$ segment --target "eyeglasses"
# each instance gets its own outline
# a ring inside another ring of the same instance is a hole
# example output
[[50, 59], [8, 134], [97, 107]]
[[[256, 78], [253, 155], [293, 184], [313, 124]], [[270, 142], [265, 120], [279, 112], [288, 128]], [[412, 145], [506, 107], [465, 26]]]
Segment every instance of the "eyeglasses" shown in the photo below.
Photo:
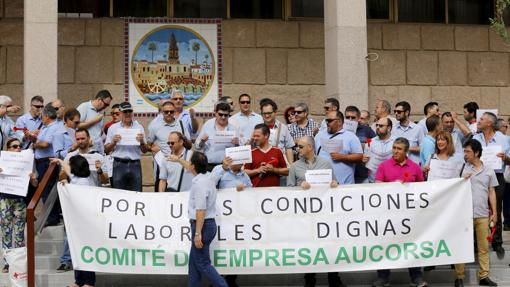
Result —
[[168, 141], [167, 144], [167, 145], [172, 146], [177, 142]]
[[76, 141], [85, 141], [88, 139], [86, 138], [76, 138]]
[[354, 116], [345, 116], [346, 119], [351, 120], [356, 120], [356, 117]]
[[240, 101], [240, 104], [249, 104], [252, 102], [250, 101]]
[[376, 123], [376, 128], [385, 127], [389, 125], [377, 124]]
[[175, 97], [177, 98], [172, 98], [172, 100], [177, 101], [181, 101], [185, 100], [181, 97]]
[[219, 113], [218, 111], [218, 116], [221, 117], [227, 118], [231, 115], [230, 114], [224, 113]]
[[104, 99], [101, 99], [101, 100], [105, 106], [106, 107], [110, 106], [109, 105], [109, 103], [105, 102]]
[[41, 109], [45, 106], [43, 105], [31, 105], [34, 107], [38, 109]]
[[294, 113], [297, 114], [301, 114], [305, 112], [306, 111], [299, 111], [295, 110]]
[[330, 107], [326, 106], [323, 107], [325, 111], [329, 111]]
[[54, 106], [55, 110], [58, 110], [65, 107], [63, 106], [59, 106], [61, 107], [55, 107]]
[[134, 111], [132, 110], [124, 110], [126, 111], [122, 111], [122, 113], [126, 114], [131, 113]]
[[16, 144], [12, 145], [9, 147], [8, 148], [16, 149], [21, 148], [21, 145], [17, 145]]
[[167, 115], [169, 114], [172, 114], [172, 116], [175, 112], [175, 110], [167, 110], [162, 112]]
[[337, 120], [340, 120], [337, 118], [335, 119], [325, 119], [326, 123], [329, 124]]
[[306, 146], [300, 145], [298, 145], [299, 150], [300, 149], [302, 149]]
[[269, 116], [273, 114], [275, 112], [263, 112], [262, 115], [265, 116]]
[[12, 104], [10, 105], [5, 105], [6, 108], [9, 108], [13, 106]]
[[403, 110], [394, 110], [395, 115], [396, 114], [400, 114], [406, 112]]

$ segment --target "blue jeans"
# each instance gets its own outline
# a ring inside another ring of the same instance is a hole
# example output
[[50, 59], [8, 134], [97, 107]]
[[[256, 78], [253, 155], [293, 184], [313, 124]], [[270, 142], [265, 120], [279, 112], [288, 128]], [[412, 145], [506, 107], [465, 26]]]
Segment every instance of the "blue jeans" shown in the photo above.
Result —
[[70, 252], [69, 245], [66, 234], [65, 236], [64, 241], [64, 248], [62, 256], [60, 258], [60, 264], [72, 265], [72, 261]]
[[188, 287], [198, 287], [202, 286], [202, 276], [208, 279], [210, 284], [215, 287], [228, 287], [228, 286], [225, 280], [212, 265], [209, 251], [209, 247], [217, 232], [217, 227], [214, 219], [206, 219], [203, 226], [201, 234], [202, 234], [203, 249], [197, 249], [193, 241], [196, 229], [194, 221], [191, 223], [192, 235], [192, 241], [189, 259], [189, 264]]
[[140, 160], [131, 161], [127, 161], [120, 159], [115, 158], [113, 163], [112, 182], [112, 187], [117, 189], [121, 189], [135, 191], [142, 191], [142, 173]]
[[[415, 267], [411, 268], [408, 268], [408, 270], [411, 280], [414, 280], [422, 277], [422, 274], [421, 267]], [[385, 270], [377, 270], [378, 278], [389, 280], [391, 274], [391, 270], [387, 269], [383, 269]]]

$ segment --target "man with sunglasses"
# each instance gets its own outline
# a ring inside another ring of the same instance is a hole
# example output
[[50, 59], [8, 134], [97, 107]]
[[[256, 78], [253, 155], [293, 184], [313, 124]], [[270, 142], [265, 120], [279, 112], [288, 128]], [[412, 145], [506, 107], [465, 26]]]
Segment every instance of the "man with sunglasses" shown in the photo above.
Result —
[[112, 119], [111, 121], [106, 123], [103, 128], [103, 133], [106, 134], [107, 134], [109, 127], [114, 124], [120, 121], [121, 112], [120, 112], [119, 108], [119, 104], [115, 104], [113, 105], [112, 105], [110, 114]]
[[298, 103], [295, 108], [294, 112], [295, 114], [296, 122], [289, 125], [288, 127], [289, 131], [295, 142], [302, 137], [307, 136], [315, 136], [319, 130], [320, 125], [310, 118], [308, 118], [309, 112], [308, 106], [304, 103]]
[[[161, 151], [166, 158], [170, 153], [170, 146], [167, 144], [170, 133], [174, 131], [177, 131], [184, 135], [184, 143], [187, 148], [191, 148], [190, 135], [187, 128], [186, 130], [182, 121], [176, 121], [174, 117], [175, 111], [176, 111], [175, 106], [172, 101], [167, 101], [160, 107], [160, 113], [162, 116], [162, 120], [152, 122], [149, 126], [148, 144], [154, 156]], [[155, 192], [159, 191], [158, 184], [159, 186], [159, 166], [155, 159], [154, 163], [155, 177]]]
[[360, 141], [354, 133], [347, 131], [343, 128], [344, 120], [343, 112], [337, 111], [336, 112], [328, 113], [326, 120], [328, 127], [326, 131], [320, 131], [315, 137], [315, 146], [317, 150], [317, 154], [329, 160], [332, 166], [337, 181], [341, 184], [354, 184], [354, 174], [355, 164], [362, 161], [363, 153], [362, 147]]
[[396, 104], [394, 110], [396, 117], [397, 121], [398, 121], [392, 130], [392, 136], [396, 138], [402, 137], [408, 140], [410, 146], [408, 151], [409, 153], [409, 159], [418, 164], [420, 163], [420, 146], [423, 141], [424, 137], [423, 131], [421, 127], [410, 120], [411, 107], [409, 103], [405, 101], [401, 101]]
[[391, 134], [392, 128], [392, 123], [389, 118], [385, 117], [386, 118], [379, 119], [376, 123], [376, 129], [377, 137], [373, 138], [370, 144], [367, 148], [367, 152], [363, 156], [363, 162], [369, 171], [368, 181], [371, 183], [375, 183], [375, 175], [379, 166], [382, 162], [391, 158], [392, 156], [392, 149], [394, 138]]
[[30, 104], [30, 110], [26, 113], [18, 118], [16, 122], [16, 128], [18, 131], [20, 137], [22, 137], [22, 143], [23, 149], [27, 149], [37, 138], [38, 133], [42, 126], [41, 112], [44, 107], [44, 100], [41, 96], [37, 95], [37, 96], [32, 97]]
[[[111, 154], [114, 158], [111, 183], [113, 188], [137, 191], [142, 191], [142, 172], [140, 159], [142, 154], [150, 150], [145, 142], [145, 135], [143, 126], [133, 119], [133, 108], [129, 102], [122, 102], [119, 107], [122, 114], [120, 122], [112, 125], [109, 129], [105, 144], [105, 150], [107, 154]], [[123, 135], [120, 134], [120, 129], [135, 129], [139, 131], [136, 137], [137, 145], [126, 145], [121, 142]]]
[[[324, 103], [323, 109], [324, 111], [324, 116], [326, 117], [329, 112], [334, 112], [339, 110], [340, 109], [340, 105], [338, 100], [335, 98], [327, 98]], [[326, 130], [327, 128], [327, 124], [325, 119], [321, 121], [320, 130]]]
[[69, 152], [76, 150], [77, 146], [75, 143], [75, 131], [80, 122], [80, 114], [76, 109], [72, 108], [68, 109], [64, 115], [64, 124], [60, 128], [55, 136], [54, 147], [55, 152], [55, 156], [60, 159], [64, 159]]
[[199, 124], [197, 119], [195, 115], [195, 112], [193, 108], [188, 109], [184, 109], [184, 95], [182, 91], [178, 90], [174, 90], [172, 93], [171, 100], [174, 104], [175, 110], [174, 118], [178, 121], [182, 121], [187, 131], [191, 136], [194, 140], [196, 138], [196, 134], [199, 129]]
[[263, 119], [264, 123], [268, 126], [270, 130], [270, 134], [269, 143], [271, 146], [279, 148], [285, 156], [286, 160], [289, 164], [293, 162], [293, 152], [292, 148], [296, 145], [286, 125], [282, 123], [276, 119], [277, 113], [277, 104], [271, 99], [266, 98], [260, 101], [261, 108], [261, 112]]
[[0, 150], [2, 150], [9, 138], [20, 138], [20, 136], [15, 133], [13, 129], [14, 123], [11, 118], [7, 114], [9, 109], [12, 105], [12, 99], [9, 97], [4, 95], [0, 95]]
[[104, 154], [104, 146], [102, 136], [103, 127], [104, 123], [104, 111], [110, 104], [112, 100], [112, 96], [109, 91], [105, 90], [100, 90], [96, 95], [93, 100], [82, 103], [76, 108], [80, 113], [81, 117], [80, 120], [81, 122], [78, 128], [84, 128], [88, 130], [90, 134], [94, 144], [96, 150], [102, 154]]
[[[202, 151], [208, 158], [208, 171], [212, 171], [215, 166], [221, 164], [225, 156], [225, 148], [231, 147], [239, 145], [239, 133], [237, 128], [233, 125], [228, 123], [231, 111], [230, 105], [224, 102], [218, 102], [215, 107], [215, 118], [207, 120], [202, 127], [195, 143], [195, 147], [198, 151]], [[229, 142], [225, 141], [230, 138]]]
[[376, 123], [379, 119], [387, 117], [392, 121], [392, 125], [395, 126], [397, 122], [397, 119], [391, 115], [391, 104], [386, 100], [378, 100], [376, 104], [374, 112], [375, 118], [375, 120], [371, 127], [375, 132], [376, 128], [376, 126], [375, 128]]
[[64, 104], [62, 100], [58, 99], [51, 101], [50, 103], [52, 106], [57, 112], [57, 123], [61, 124], [62, 126], [64, 123], [64, 116], [66, 109]]
[[172, 131], [169, 135], [166, 143], [169, 147], [169, 152], [165, 157], [165, 161], [160, 166], [158, 178], [159, 182], [157, 191], [162, 192], [168, 191], [173, 192], [189, 191], [193, 177], [193, 174], [178, 162], [181, 159], [189, 162], [193, 153], [191, 149], [184, 147], [187, 140], [180, 131]]
[[234, 124], [238, 128], [240, 135], [240, 141], [241, 145], [250, 144], [250, 140], [255, 126], [258, 124], [263, 123], [262, 117], [258, 114], [252, 111], [251, 106], [251, 97], [247, 94], [241, 94], [239, 97], [240, 112], [233, 115], [230, 119], [230, 123]]

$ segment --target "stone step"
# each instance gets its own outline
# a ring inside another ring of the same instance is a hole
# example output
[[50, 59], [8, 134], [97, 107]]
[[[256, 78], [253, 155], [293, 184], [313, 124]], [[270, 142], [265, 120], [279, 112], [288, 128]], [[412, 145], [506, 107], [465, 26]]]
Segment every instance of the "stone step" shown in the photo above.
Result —
[[65, 232], [64, 231], [64, 225], [60, 225], [56, 226], [49, 226], [44, 228], [41, 233], [37, 235], [36, 240], [63, 240]]
[[63, 253], [64, 245], [64, 241], [62, 240], [43, 239], [39, 240], [36, 240], [35, 244], [36, 256], [43, 255], [60, 255]]

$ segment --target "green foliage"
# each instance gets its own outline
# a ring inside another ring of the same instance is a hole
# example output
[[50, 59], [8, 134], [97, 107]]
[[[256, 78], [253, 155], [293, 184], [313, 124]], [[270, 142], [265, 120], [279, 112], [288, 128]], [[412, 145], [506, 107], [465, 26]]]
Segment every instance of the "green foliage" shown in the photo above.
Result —
[[494, 18], [490, 18], [489, 21], [490, 19], [491, 26], [495, 31], [505, 42], [510, 43], [510, 38], [506, 29], [506, 26], [503, 17], [504, 12], [507, 7], [510, 6], [510, 0], [496, 0], [495, 3], [496, 3], [495, 16]]

